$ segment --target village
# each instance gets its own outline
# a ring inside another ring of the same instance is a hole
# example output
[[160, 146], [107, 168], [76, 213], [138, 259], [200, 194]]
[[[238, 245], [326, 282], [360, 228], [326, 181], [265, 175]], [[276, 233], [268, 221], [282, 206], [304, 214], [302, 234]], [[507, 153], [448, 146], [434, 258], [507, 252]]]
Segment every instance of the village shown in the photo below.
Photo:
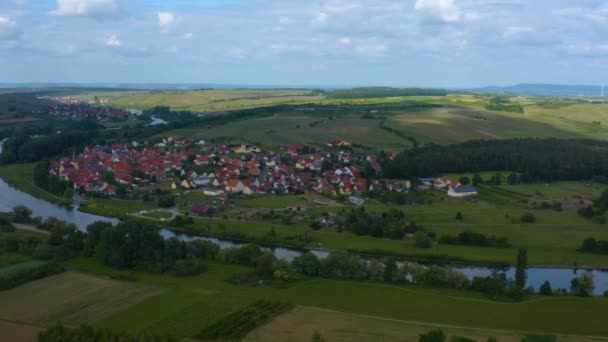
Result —
[[127, 111], [120, 109], [110, 107], [94, 106], [86, 102], [71, 100], [64, 100], [52, 105], [49, 109], [49, 115], [54, 117], [63, 118], [86, 119], [93, 119], [101, 122], [122, 121], [134, 119], [139, 115], [141, 115], [141, 111], [135, 110], [131, 110]]
[[[304, 145], [288, 145], [282, 147], [280, 153], [268, 150], [263, 152], [258, 146], [244, 145], [207, 144], [202, 140], [196, 141], [189, 137], [167, 137], [155, 144], [137, 143], [85, 147], [80, 154], [62, 158], [50, 165], [49, 174], [72, 183], [74, 188], [82, 193], [92, 193], [108, 197], [116, 196], [119, 191], [138, 191], [153, 183], [163, 183], [168, 190], [201, 190], [205, 195], [212, 196], [224, 201], [230, 197], [269, 194], [279, 195], [291, 194], [323, 195], [328, 197], [343, 196], [350, 204], [363, 205], [365, 193], [384, 191], [406, 193], [411, 190], [412, 184], [410, 180], [390, 180], [380, 179], [382, 161], [394, 159], [395, 155], [392, 151], [381, 152], [377, 155], [356, 153], [349, 148], [350, 144], [342, 140], [328, 142], [326, 150]], [[420, 178], [415, 181], [417, 190], [433, 189], [446, 192], [450, 197], [461, 197], [475, 195], [477, 190], [470, 186], [464, 186], [456, 181], [443, 177], [439, 178]]]

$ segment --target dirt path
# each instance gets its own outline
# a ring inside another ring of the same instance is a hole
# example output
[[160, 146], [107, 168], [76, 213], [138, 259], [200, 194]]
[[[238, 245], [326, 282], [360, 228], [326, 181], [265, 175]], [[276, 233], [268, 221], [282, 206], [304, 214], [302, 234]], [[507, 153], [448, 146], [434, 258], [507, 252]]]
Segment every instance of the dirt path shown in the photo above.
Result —
[[34, 226], [25, 224], [17, 223], [12, 223], [12, 225], [16, 228], [20, 230], [25, 230], [39, 233], [48, 235], [50, 233], [47, 231], [39, 229]]

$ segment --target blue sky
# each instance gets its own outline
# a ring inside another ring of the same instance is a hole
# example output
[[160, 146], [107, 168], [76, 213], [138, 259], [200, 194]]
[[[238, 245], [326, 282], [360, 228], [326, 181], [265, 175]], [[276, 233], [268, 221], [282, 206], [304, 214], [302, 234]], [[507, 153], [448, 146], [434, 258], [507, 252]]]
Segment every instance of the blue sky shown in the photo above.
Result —
[[326, 0], [43, 0], [0, 0], [0, 82], [217, 83], [224, 84], [350, 86], [373, 85], [404, 86], [467, 87], [523, 83], [599, 84], [608, 80], [608, 0]]

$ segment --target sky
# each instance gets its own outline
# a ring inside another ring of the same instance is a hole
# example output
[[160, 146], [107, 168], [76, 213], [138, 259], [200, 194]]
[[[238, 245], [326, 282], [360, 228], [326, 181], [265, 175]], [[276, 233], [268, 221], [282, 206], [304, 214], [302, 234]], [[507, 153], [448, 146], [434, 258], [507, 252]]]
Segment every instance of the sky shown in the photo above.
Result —
[[56, 82], [109, 83], [198, 83], [287, 86], [406, 86], [458, 88], [525, 83], [587, 84], [598, 85], [608, 81], [608, 0], [290, 0], [0, 0], [0, 83]]

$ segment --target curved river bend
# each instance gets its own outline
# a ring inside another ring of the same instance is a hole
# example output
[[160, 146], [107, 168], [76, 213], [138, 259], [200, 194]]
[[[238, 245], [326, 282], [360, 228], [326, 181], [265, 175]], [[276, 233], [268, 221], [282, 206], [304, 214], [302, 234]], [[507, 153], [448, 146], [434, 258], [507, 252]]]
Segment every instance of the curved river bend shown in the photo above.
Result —
[[[16, 205], [25, 205], [33, 211], [33, 215], [45, 218], [52, 216], [76, 225], [80, 230], [85, 230], [86, 226], [96, 221], [106, 221], [116, 224], [120, 220], [81, 212], [74, 208], [54, 204], [32, 196], [8, 185], [4, 180], [0, 178], [0, 212], [10, 212]], [[574, 270], [570, 268], [550, 268], [530, 267], [528, 271], [528, 285], [532, 286], [537, 290], [544, 281], [550, 281], [552, 288], [569, 288], [571, 279], [585, 270]], [[179, 233], [164, 228], [159, 233], [166, 238], [176, 237], [181, 240], [187, 241], [195, 239], [202, 239], [211, 241], [223, 248], [240, 247], [245, 243], [222, 239]], [[461, 272], [470, 278], [477, 276], [489, 276], [495, 268], [490, 267], [457, 265], [452, 268]], [[608, 290], [608, 271], [596, 270], [588, 270], [594, 274], [595, 284], [595, 294], [600, 295]], [[264, 248], [272, 251], [279, 258], [290, 261], [295, 257], [303, 253], [301, 250], [282, 247]], [[320, 250], [310, 251], [320, 258], [325, 257], [330, 253]], [[513, 267], [505, 269], [508, 277], [513, 278], [515, 271]], [[1, 155], [3, 141], [0, 141], [0, 153]]]

